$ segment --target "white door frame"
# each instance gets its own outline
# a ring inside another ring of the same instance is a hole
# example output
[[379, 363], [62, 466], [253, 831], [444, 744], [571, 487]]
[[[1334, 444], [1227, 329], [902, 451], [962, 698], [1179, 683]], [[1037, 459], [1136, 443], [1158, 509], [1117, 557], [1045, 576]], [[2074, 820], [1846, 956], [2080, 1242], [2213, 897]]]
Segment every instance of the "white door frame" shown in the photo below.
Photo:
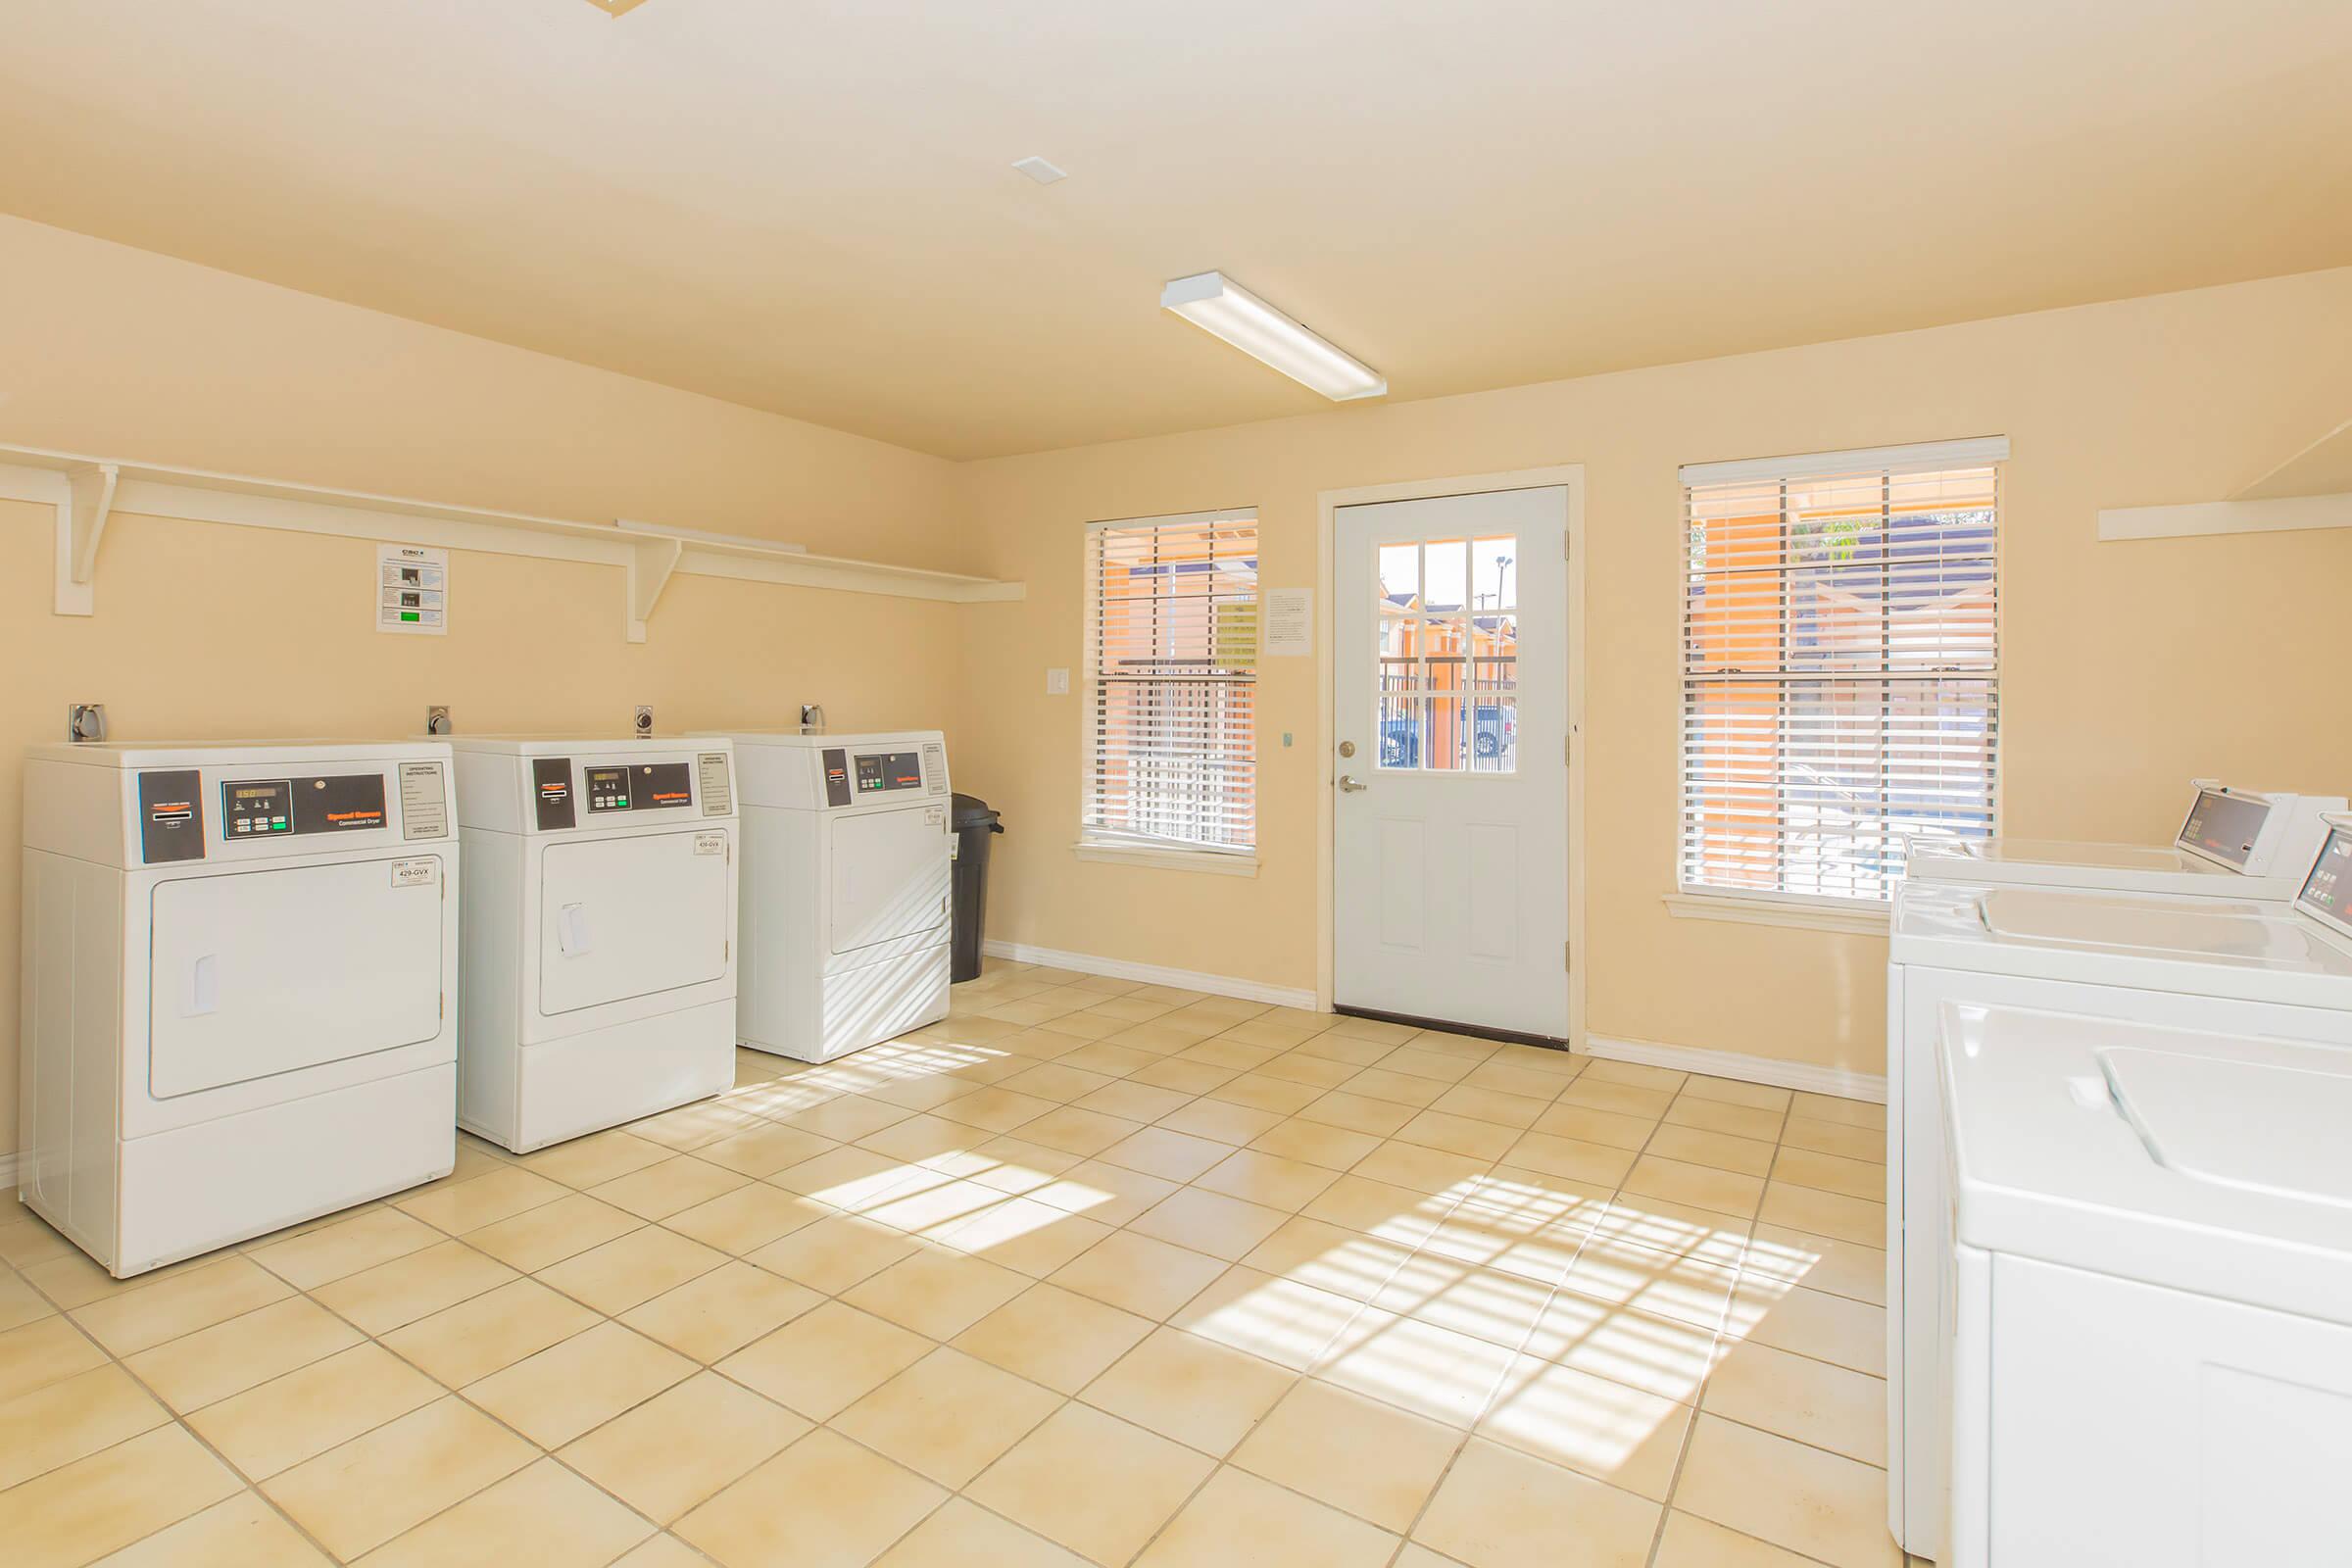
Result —
[[1334, 566], [1337, 509], [1363, 504], [1435, 499], [1488, 491], [1562, 487], [1567, 491], [1568, 737], [1568, 914], [1570, 942], [1568, 1028], [1571, 1047], [1581, 1051], [1585, 1041], [1585, 749], [1582, 743], [1586, 686], [1585, 585], [1585, 469], [1578, 464], [1320, 492], [1317, 592], [1325, 610], [1316, 619], [1316, 655], [1322, 674], [1318, 689], [1317, 726], [1319, 798], [1317, 811], [1317, 1006], [1327, 1012], [1333, 1009], [1337, 943], [1333, 900], [1336, 823], [1334, 807], [1335, 744]]

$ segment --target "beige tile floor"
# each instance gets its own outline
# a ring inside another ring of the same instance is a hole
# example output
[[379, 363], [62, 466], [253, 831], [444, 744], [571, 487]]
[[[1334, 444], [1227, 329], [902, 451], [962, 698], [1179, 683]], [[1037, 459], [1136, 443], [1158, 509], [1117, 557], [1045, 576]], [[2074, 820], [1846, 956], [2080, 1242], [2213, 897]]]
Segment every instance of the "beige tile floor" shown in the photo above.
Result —
[[732, 1095], [516, 1159], [466, 1138], [452, 1178], [362, 1209], [118, 1284], [21, 1209], [0, 1220], [0, 1553], [10, 1565], [581, 1564], [926, 1568], [946, 1564], [1469, 1568], [1859, 1568], [1900, 1562], [1885, 1531], [1881, 1107], [1007, 963], [957, 991], [951, 1021], [822, 1068], [746, 1054]]

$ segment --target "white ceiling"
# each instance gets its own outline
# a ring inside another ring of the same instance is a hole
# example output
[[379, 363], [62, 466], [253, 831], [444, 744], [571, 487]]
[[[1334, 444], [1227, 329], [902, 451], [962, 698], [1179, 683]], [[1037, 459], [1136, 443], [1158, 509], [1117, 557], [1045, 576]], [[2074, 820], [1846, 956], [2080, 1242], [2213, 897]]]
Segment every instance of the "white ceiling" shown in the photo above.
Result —
[[[1220, 268], [1382, 369], [1401, 400], [2352, 263], [2352, 5], [2339, 0], [1738, 0], [1396, 3], [1392, 0], [654, 0], [616, 20], [578, 0], [30, 0], [9, 7], [0, 58], [0, 211], [954, 457], [1023, 451], [1280, 416], [1329, 406], [1155, 308], [1164, 278]], [[1007, 166], [1034, 153], [1072, 172], [1041, 188]]]

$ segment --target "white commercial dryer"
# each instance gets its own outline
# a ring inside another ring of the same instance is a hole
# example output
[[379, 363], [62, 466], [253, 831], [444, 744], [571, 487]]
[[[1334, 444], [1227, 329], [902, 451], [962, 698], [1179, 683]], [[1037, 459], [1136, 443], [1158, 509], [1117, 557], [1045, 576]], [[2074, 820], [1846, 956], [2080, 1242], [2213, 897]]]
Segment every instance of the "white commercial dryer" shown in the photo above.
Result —
[[32, 747], [24, 770], [21, 1197], [120, 1278], [437, 1178], [453, 1169], [459, 858], [446, 743], [289, 743]]
[[2213, 779], [2192, 780], [2192, 794], [2175, 841], [2169, 847], [1998, 837], [1975, 840], [1941, 839], [1915, 841], [1907, 859], [1910, 880], [2004, 885], [2085, 888], [2162, 895], [2292, 901], [2326, 832], [2321, 816], [2346, 810], [2345, 798], [2239, 790]]
[[2352, 817], [2325, 817], [2330, 835], [2307, 868], [2303, 896], [2291, 905], [2045, 888], [1907, 882], [1896, 891], [1889, 947], [1887, 1066], [1889, 1523], [1898, 1541], [1919, 1557], [1941, 1557], [1943, 1441], [1934, 1395], [1940, 1304], [1940, 1249], [1931, 1240], [1946, 1222], [1949, 1198], [1936, 1064], [1940, 1013], [1948, 1004], [2020, 1007], [2341, 1047], [2352, 1045], [2352, 938], [2338, 922], [2337, 888], [2352, 889]]
[[950, 782], [943, 736], [935, 730], [856, 735], [736, 732], [745, 851], [741, 928], [745, 958], [738, 1006], [738, 1039], [749, 1048], [808, 1061], [823, 1062], [947, 1016], [951, 937]]
[[2254, 1568], [2347, 1561], [2342, 1483], [2352, 1464], [2352, 1051], [2005, 1008], [1947, 1007], [1939, 1061], [1953, 1195], [1942, 1256], [1951, 1310], [1943, 1340], [1944, 1406], [1952, 1441], [1947, 1568]]
[[730, 744], [723, 740], [455, 737], [458, 811], [466, 858], [459, 1121], [465, 1128], [519, 1152], [724, 1092], [734, 1081], [737, 813]]

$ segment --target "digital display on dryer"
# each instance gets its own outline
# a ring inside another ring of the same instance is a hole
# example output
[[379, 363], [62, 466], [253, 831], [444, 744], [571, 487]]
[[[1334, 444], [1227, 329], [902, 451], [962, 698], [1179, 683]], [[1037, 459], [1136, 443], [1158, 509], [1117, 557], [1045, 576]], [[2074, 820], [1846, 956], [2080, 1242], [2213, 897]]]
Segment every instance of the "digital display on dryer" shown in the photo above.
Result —
[[923, 781], [919, 754], [915, 752], [899, 752], [886, 754], [860, 754], [856, 757], [857, 791], [860, 796], [874, 792], [921, 789]]

